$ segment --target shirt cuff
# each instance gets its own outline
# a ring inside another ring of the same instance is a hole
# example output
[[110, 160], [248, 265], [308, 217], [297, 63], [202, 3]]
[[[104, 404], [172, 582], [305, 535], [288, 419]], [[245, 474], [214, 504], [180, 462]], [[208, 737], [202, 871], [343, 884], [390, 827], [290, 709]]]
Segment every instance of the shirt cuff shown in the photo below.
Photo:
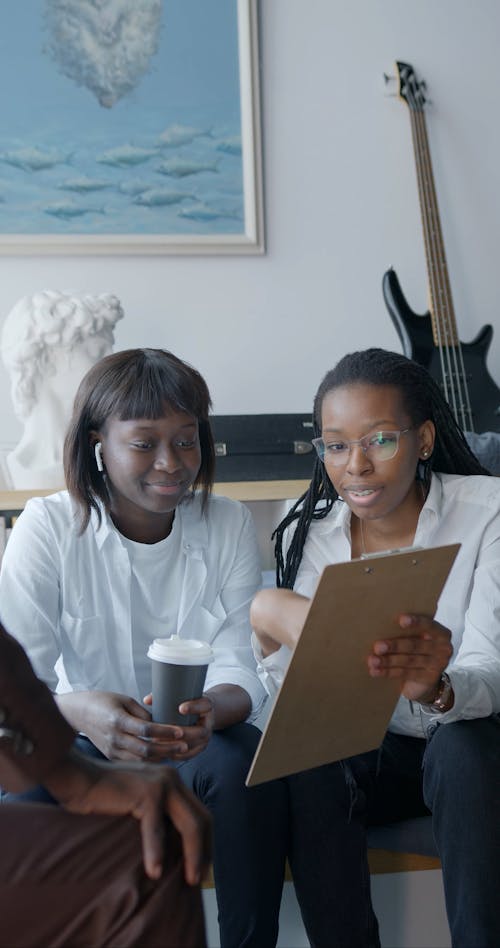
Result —
[[438, 721], [442, 723], [452, 723], [459, 720], [474, 719], [488, 717], [498, 709], [494, 702], [491, 691], [479, 669], [457, 665], [453, 665], [446, 669], [453, 689], [454, 701], [452, 708], [444, 713], [430, 712], [421, 707], [422, 714], [430, 721]]
[[290, 660], [291, 655], [291, 651], [288, 647], [283, 645], [276, 651], [265, 657], [264, 657], [260, 643], [254, 632], [252, 632], [252, 645], [257, 663], [257, 672], [264, 687], [269, 695], [275, 696], [280, 687]]
[[224, 684], [228, 684], [237, 685], [247, 692], [250, 698], [252, 708], [250, 714], [246, 720], [251, 723], [261, 712], [267, 700], [268, 696], [256, 672], [240, 667], [209, 667], [205, 684], [205, 691], [214, 686]]

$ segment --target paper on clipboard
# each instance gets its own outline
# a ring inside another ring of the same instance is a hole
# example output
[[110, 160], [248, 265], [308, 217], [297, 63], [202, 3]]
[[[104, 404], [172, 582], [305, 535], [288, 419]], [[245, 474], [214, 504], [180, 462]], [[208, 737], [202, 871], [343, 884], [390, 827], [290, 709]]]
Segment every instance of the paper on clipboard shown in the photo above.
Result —
[[304, 626], [255, 754], [246, 782], [250, 786], [368, 751], [380, 745], [399, 696], [401, 684], [399, 679], [371, 678], [367, 670], [366, 659], [374, 640], [402, 634], [395, 618], [404, 612], [434, 616], [440, 594], [461, 544], [399, 552], [327, 566], [322, 574]]

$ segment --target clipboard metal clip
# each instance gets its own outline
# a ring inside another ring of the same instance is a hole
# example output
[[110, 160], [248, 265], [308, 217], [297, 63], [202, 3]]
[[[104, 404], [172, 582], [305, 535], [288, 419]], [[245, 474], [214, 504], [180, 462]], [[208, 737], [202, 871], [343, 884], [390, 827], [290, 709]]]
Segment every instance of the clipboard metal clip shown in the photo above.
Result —
[[407, 547], [391, 549], [369, 553], [362, 553], [359, 558], [362, 560], [374, 559], [391, 555], [415, 552], [424, 549], [420, 546], [407, 546]]

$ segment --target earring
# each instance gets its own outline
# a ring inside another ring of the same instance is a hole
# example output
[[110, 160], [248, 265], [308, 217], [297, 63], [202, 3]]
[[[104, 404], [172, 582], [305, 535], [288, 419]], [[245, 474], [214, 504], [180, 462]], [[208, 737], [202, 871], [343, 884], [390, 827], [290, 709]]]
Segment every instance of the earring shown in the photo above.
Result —
[[99, 472], [104, 472], [104, 467], [102, 457], [102, 445], [100, 441], [95, 444], [94, 450], [96, 465]]
[[422, 453], [422, 458], [425, 459], [428, 457], [429, 453], [430, 452], [426, 449], [424, 449]]

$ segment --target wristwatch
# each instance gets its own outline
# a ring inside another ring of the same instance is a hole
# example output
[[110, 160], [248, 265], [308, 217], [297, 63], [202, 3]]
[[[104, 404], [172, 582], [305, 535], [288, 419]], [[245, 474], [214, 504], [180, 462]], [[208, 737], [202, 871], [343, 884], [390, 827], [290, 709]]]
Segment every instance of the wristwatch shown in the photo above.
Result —
[[423, 710], [429, 713], [436, 713], [441, 714], [449, 710], [448, 705], [450, 698], [453, 693], [453, 687], [449, 675], [444, 671], [441, 676], [436, 697], [434, 699], [431, 703], [420, 702], [420, 705]]

